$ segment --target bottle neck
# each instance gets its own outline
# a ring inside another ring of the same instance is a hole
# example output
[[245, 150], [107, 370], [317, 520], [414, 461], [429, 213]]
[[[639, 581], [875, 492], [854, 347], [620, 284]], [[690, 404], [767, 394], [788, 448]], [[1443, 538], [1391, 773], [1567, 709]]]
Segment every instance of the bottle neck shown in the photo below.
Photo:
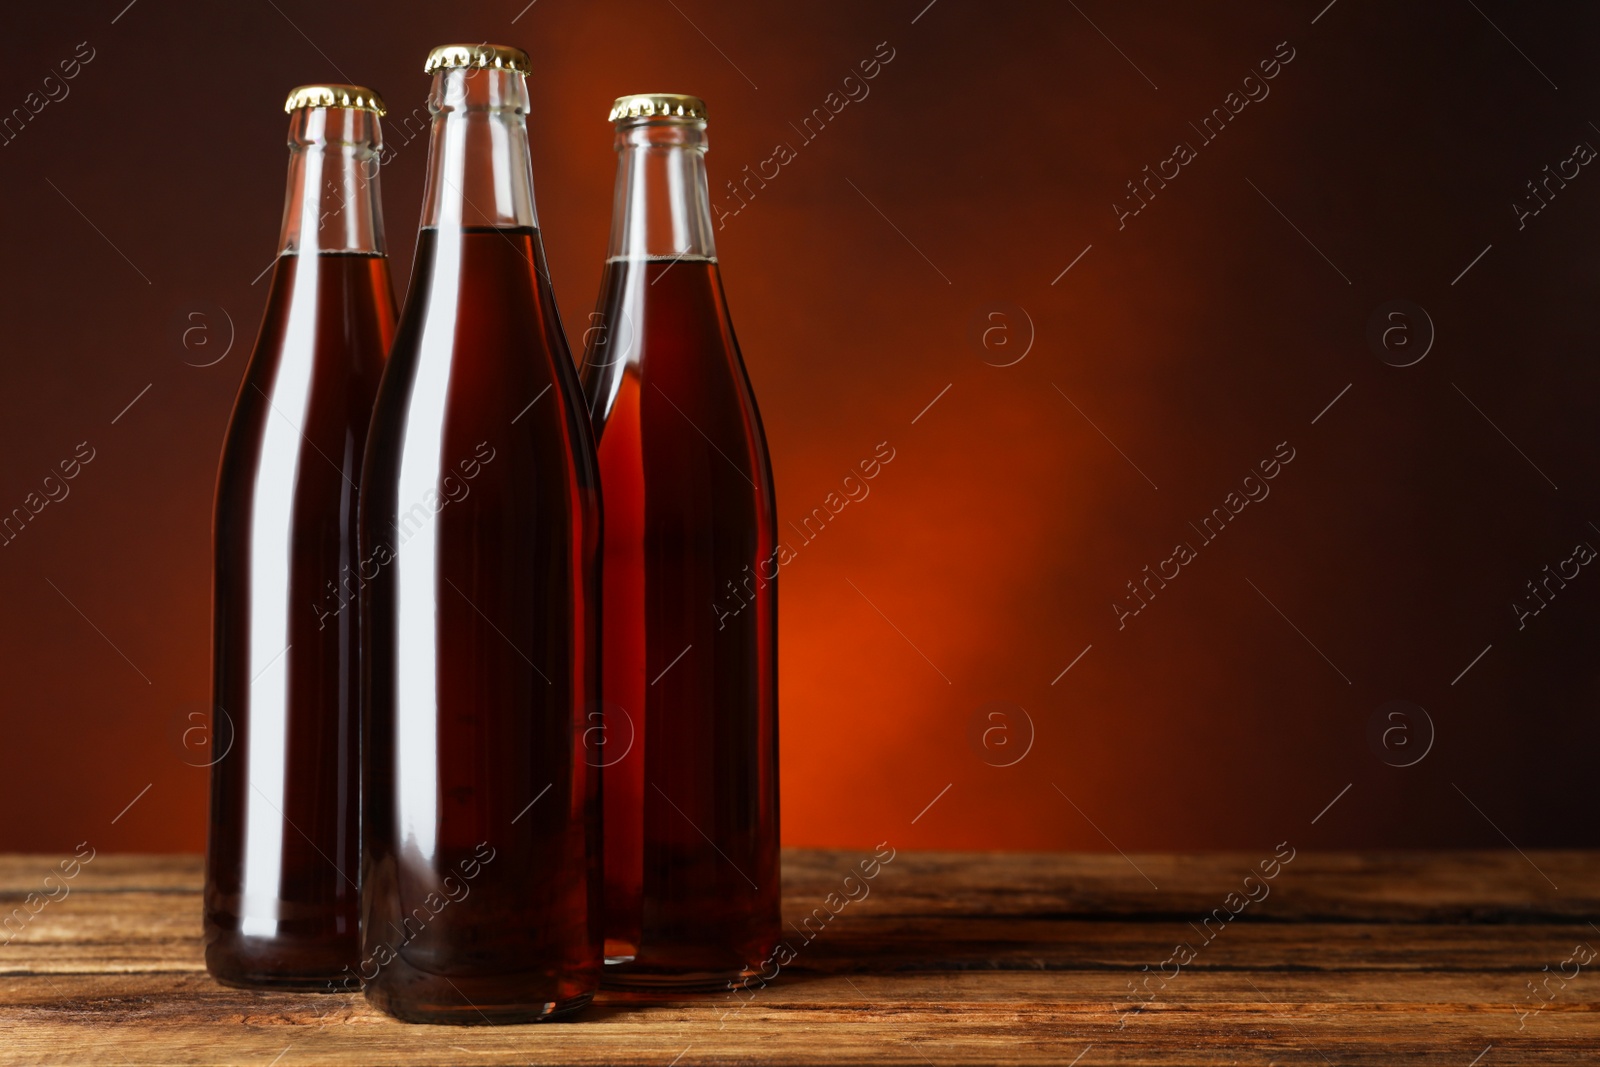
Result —
[[704, 121], [632, 119], [617, 124], [616, 144], [619, 160], [608, 258], [622, 260], [673, 257], [715, 259], [716, 253], [711, 223], [704, 157], [707, 147]]
[[428, 102], [432, 117], [428, 172], [420, 226], [442, 229], [485, 226], [533, 228], [537, 226], [526, 121], [529, 104], [524, 75], [511, 70], [488, 68], [458, 68], [436, 71]]
[[382, 138], [377, 114], [353, 108], [312, 107], [292, 111], [289, 139], [290, 157], [286, 200], [279, 246], [280, 254], [314, 255], [323, 252], [386, 254], [378, 176]]

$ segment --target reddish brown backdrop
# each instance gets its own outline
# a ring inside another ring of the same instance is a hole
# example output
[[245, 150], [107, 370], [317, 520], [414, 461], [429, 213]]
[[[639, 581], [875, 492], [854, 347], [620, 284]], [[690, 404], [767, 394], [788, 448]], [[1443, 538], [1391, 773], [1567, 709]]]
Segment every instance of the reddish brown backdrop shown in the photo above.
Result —
[[[796, 154], [717, 233], [730, 300], [775, 457], [780, 519], [798, 551], [781, 576], [783, 836], [795, 845], [1128, 850], [1268, 846], [1593, 845], [1600, 576], [1586, 566], [1518, 626], [1526, 583], [1600, 538], [1594, 422], [1600, 176], [1572, 159], [1577, 144], [1600, 145], [1592, 6], [1302, 0], [1272, 4], [980, 4], [962, 0], [749, 5], [714, 0], [356, 5], [111, 0], [0, 16], [0, 112], [61, 91], [1, 147], [4, 345], [0, 358], [0, 510], [8, 514], [84, 441], [95, 457], [0, 553], [0, 849], [200, 849], [207, 771], [189, 765], [179, 736], [208, 698], [210, 511], [219, 444], [260, 313], [281, 210], [285, 89], [310, 80], [357, 80], [387, 95], [395, 157], [382, 176], [398, 283], [408, 277], [426, 148], [403, 124], [424, 99], [426, 48], [448, 40], [514, 42], [532, 53], [537, 196], [559, 298], [576, 339], [593, 304], [609, 219], [613, 161], [605, 109], [619, 92], [682, 90], [708, 99], [716, 186], [788, 144]], [[1295, 456], [1211, 544], [1192, 529], [1284, 441]], [[884, 441], [895, 458], [809, 542], [791, 531]], [[1183, 540], [1197, 555], [1122, 627], [1112, 605]], [[861, 85], [844, 79], [878, 51], [893, 56], [808, 144], [796, 127]], [[1375, 311], [1410, 300], [1384, 346], [1368, 339]], [[1238, 111], [1211, 142], [1194, 127], [1230, 101]], [[43, 81], [81, 46], [93, 55], [67, 83]], [[1293, 53], [1265, 82], [1258, 63]], [[1195, 158], [1165, 165], [1182, 141]]]

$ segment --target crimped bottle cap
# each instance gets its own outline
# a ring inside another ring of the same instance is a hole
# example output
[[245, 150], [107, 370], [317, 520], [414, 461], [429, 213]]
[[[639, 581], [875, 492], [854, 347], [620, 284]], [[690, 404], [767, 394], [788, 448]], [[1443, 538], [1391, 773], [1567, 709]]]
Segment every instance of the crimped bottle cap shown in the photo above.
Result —
[[341, 84], [314, 84], [297, 87], [289, 93], [284, 108], [287, 113], [301, 108], [332, 107], [365, 110], [381, 115], [386, 113], [385, 104], [375, 91], [362, 86]]
[[706, 109], [704, 100], [686, 94], [650, 94], [635, 94], [617, 98], [612, 107], [609, 116], [610, 121], [638, 118], [662, 118], [706, 121]]
[[506, 69], [527, 75], [531, 69], [531, 62], [527, 53], [521, 49], [509, 46], [485, 44], [451, 44], [434, 47], [429, 53], [423, 71], [430, 74], [442, 69], [465, 68], [481, 68]]

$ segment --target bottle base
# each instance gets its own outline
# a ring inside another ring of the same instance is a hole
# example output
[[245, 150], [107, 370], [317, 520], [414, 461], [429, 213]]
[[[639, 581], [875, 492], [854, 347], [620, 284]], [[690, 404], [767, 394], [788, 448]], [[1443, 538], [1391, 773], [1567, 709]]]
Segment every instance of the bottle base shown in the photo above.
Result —
[[335, 993], [356, 991], [349, 983], [354, 957], [341, 946], [331, 951], [326, 944], [306, 944], [231, 936], [217, 939], [205, 949], [206, 972], [219, 984], [233, 988], [284, 991]]
[[652, 992], [663, 993], [674, 992], [695, 993], [725, 992], [756, 977], [759, 972], [751, 967], [712, 971], [674, 971], [637, 968], [630, 957], [626, 962], [613, 963], [609, 960], [602, 972], [601, 988], [606, 990], [646, 993]]
[[472, 1004], [464, 1001], [456, 1005], [436, 1003], [420, 1004], [394, 997], [390, 991], [370, 984], [365, 991], [366, 998], [374, 1007], [403, 1022], [419, 1024], [471, 1026], [515, 1024], [556, 1021], [572, 1016], [590, 1003], [594, 992], [585, 992], [566, 999], [527, 1004], [507, 1005]]
[[285, 992], [344, 993], [356, 991], [342, 987], [334, 975], [306, 976], [289, 976], [273, 974], [220, 974], [208, 969], [208, 973], [218, 984], [232, 988]]

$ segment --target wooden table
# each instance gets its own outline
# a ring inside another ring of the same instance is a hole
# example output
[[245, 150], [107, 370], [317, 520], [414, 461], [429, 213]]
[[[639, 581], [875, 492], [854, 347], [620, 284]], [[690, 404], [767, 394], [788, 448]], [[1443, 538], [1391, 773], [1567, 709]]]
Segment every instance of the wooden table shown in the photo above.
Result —
[[[1600, 852], [1370, 854], [1299, 854], [1264, 881], [1260, 855], [898, 854], [808, 942], [793, 934], [796, 957], [770, 985], [747, 996], [601, 997], [576, 1022], [500, 1028], [410, 1026], [382, 1017], [356, 995], [266, 994], [222, 988], [204, 974], [199, 933], [199, 858], [98, 855], [0, 949], [0, 1063], [243, 1063], [274, 1067], [316, 1064], [755, 1063], [990, 1064], [1438, 1064], [1452, 1067], [1600, 1063], [1600, 881]], [[866, 853], [790, 850], [784, 860], [786, 914], [796, 921], [822, 903]], [[0, 856], [0, 890], [9, 911], [43, 888], [59, 857]]]

